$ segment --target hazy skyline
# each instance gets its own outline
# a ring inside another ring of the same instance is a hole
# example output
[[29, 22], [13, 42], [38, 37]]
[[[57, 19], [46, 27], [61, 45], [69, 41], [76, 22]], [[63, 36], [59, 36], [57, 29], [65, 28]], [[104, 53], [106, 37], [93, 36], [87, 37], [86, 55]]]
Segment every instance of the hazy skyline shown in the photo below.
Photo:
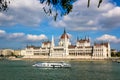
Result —
[[91, 0], [91, 3], [89, 8], [87, 8], [87, 0], [79, 0], [74, 3], [73, 9], [71, 13], [61, 18], [58, 18], [57, 21], [54, 21], [53, 17], [49, 16], [45, 14], [42, 8], [43, 5], [37, 0], [13, 0], [9, 6], [9, 8], [7, 12], [0, 12], [0, 48], [13, 48], [15, 49], [20, 48], [24, 48], [27, 44], [38, 45], [36, 46], [40, 45], [41, 41], [46, 40], [51, 40], [51, 36], [54, 35], [55, 39], [57, 42], [60, 36], [63, 32], [63, 30], [65, 27], [67, 31], [71, 38], [72, 43], [74, 43], [75, 45], [76, 37], [79, 36], [79, 38], [84, 38], [85, 36], [90, 37], [92, 43], [92, 45], [94, 41], [108, 41], [111, 43], [111, 47], [116, 49], [120, 50], [120, 0], [103, 0], [103, 2], [100, 7], [101, 8], [97, 8], [97, 6], [98, 0]]

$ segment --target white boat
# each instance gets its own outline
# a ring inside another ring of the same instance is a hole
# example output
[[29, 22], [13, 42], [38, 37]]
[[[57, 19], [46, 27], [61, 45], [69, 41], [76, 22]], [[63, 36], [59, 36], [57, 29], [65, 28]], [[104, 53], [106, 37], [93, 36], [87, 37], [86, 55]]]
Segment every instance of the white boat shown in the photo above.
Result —
[[46, 68], [70, 68], [72, 66], [70, 64], [63, 62], [40, 62], [42, 63], [37, 63], [31, 66], [35, 67]]

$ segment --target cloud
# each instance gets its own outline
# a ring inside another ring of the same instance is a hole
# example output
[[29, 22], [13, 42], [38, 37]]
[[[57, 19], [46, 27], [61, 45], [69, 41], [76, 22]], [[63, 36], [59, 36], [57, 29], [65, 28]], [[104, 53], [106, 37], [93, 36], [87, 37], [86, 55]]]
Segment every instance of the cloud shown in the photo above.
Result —
[[7, 34], [8, 38], [7, 36], [7, 39], [15, 39], [13, 40], [17, 39], [15, 40], [20, 40], [24, 38], [25, 34], [23, 33], [13, 33], [11, 34]]
[[113, 17], [120, 16], [120, 7], [117, 7], [113, 8], [113, 9], [108, 11], [107, 13], [103, 13], [103, 16], [106, 17], [110, 18]]
[[2, 35], [6, 33], [4, 30], [0, 30], [0, 35]]
[[103, 29], [111, 29], [116, 27], [120, 27], [120, 21], [119, 23], [120, 19], [120, 7], [114, 7], [114, 8], [105, 13], [104, 12], [99, 20], [99, 23]]
[[113, 43], [120, 43], [120, 38], [118, 38], [115, 36], [107, 34], [106, 34], [102, 35], [102, 36], [97, 38], [96, 40], [101, 41], [109, 41]]
[[12, 26], [18, 24], [20, 24], [28, 26], [38, 26], [40, 23], [45, 17], [44, 13], [42, 9], [42, 4], [40, 4], [39, 0], [12, 0], [10, 4], [9, 5], [8, 4], [9, 8], [7, 12], [4, 12], [0, 13], [0, 26]]
[[57, 22], [54, 21], [50, 22], [50, 25], [54, 25], [56, 27], [63, 27], [67, 26], [65, 22], [61, 20]]
[[[120, 7], [117, 6], [112, 3], [109, 2], [109, 0], [104, 0], [100, 7], [101, 8], [97, 8], [98, 0], [91, 0], [91, 3], [89, 8], [87, 8], [87, 0], [78, 0], [73, 4], [73, 8], [72, 12], [69, 13], [71, 14], [62, 17], [62, 19], [55, 22], [52, 20], [49, 24], [55, 27], [65, 27], [70, 30], [75, 31], [88, 31], [107, 30], [117, 27], [119, 27], [120, 25], [119, 20], [120, 22]], [[11, 26], [19, 24], [27, 26], [37, 26], [41, 23], [46, 19], [45, 13], [44, 13], [42, 8], [43, 6], [43, 4], [40, 4], [39, 0], [12, 0], [10, 6], [9, 4], [9, 8], [7, 12], [1, 12], [0, 15], [0, 26]]]
[[15, 41], [20, 42], [18, 41], [23, 42], [28, 42], [26, 41], [33, 42], [34, 40], [34, 42], [38, 41], [39, 43], [39, 41], [47, 39], [46, 35], [42, 34], [39, 35], [27, 34], [21, 32], [15, 33], [7, 33], [6, 31], [2, 30], [0, 30], [0, 39], [7, 40], [8, 41], [12, 41], [10, 40]]
[[91, 0], [91, 3], [89, 8], [87, 8], [87, 0], [79, 0], [75, 2], [73, 6], [73, 9], [71, 13], [63, 17], [62, 19], [55, 22], [51, 22], [50, 24], [55, 27], [65, 27], [70, 30], [75, 31], [92, 31], [105, 30], [109, 30], [116, 27], [120, 27], [120, 22], [119, 24], [120, 18], [120, 7], [117, 6], [112, 3], [109, 2], [109, 0], [104, 0], [100, 7], [101, 8], [97, 8], [98, 0]]
[[32, 41], [39, 41], [47, 39], [47, 37], [43, 34], [39, 35], [35, 35], [29, 34], [27, 36], [27, 40]]
[[68, 33], [67, 34], [71, 40], [72, 36], [73, 38], [72, 34]]
[[0, 30], [0, 48], [12, 48], [16, 49], [21, 48], [19, 49], [24, 48], [25, 48], [27, 44], [30, 45], [30, 44], [38, 46], [40, 46], [41, 42], [42, 41], [48, 39], [46, 36], [47, 35], [42, 34], [38, 35], [28, 34], [26, 34], [22, 32], [11, 33], [7, 32], [4, 30]]
[[6, 33], [4, 30], [0, 30], [0, 37], [4, 37]]

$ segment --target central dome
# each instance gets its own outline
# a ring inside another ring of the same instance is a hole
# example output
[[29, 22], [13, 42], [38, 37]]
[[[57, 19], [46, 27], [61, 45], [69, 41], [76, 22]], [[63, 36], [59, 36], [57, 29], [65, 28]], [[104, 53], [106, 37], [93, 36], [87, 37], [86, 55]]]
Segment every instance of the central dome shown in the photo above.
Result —
[[69, 36], [67, 34], [65, 29], [64, 28], [64, 32], [61, 36], [61, 39], [65, 39], [66, 36], [68, 40], [69, 38]]

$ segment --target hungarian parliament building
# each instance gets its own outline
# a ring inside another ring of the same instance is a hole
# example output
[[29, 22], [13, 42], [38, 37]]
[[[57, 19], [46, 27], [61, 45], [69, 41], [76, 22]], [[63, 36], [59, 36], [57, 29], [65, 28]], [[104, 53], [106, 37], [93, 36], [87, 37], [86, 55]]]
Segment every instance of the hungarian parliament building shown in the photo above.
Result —
[[52, 40], [50, 41], [46, 41], [42, 42], [41, 47], [37, 47], [32, 45], [30, 46], [26, 46], [26, 48], [22, 50], [21, 51], [21, 55], [25, 56], [23, 57], [26, 58], [72, 58], [70, 59], [74, 58], [87, 59], [107, 59], [111, 57], [111, 51], [109, 42], [95, 43], [92, 45], [91, 46], [90, 40], [89, 38], [79, 39], [76, 40], [76, 44], [74, 45], [71, 44], [70, 39], [70, 38], [66, 32], [65, 28], [64, 31], [60, 38], [58, 45], [56, 46], [54, 42], [54, 38], [52, 35]]

